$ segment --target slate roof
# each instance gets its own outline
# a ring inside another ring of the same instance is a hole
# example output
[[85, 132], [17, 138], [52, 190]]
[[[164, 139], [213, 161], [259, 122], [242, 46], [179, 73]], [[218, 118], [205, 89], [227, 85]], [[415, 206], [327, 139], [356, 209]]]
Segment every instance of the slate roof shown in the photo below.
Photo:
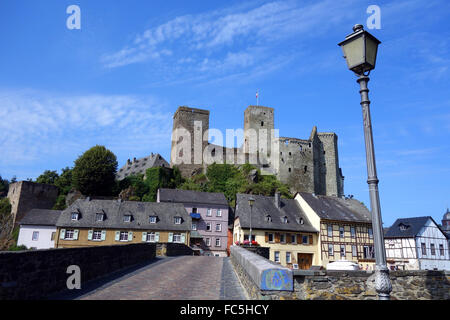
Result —
[[[412, 238], [418, 235], [420, 231], [425, 225], [430, 218], [437, 226], [438, 226], [430, 216], [425, 216], [421, 217], [405, 218], [397, 219], [385, 234], [385, 238]], [[406, 227], [405, 231], [400, 229], [402, 225]]]
[[[191, 230], [191, 219], [187, 212], [182, 204], [172, 203], [139, 202], [133, 201], [105, 200], [98, 200], [78, 199], [68, 208], [63, 210], [56, 224], [59, 227], [122, 229], [165, 230], [182, 231], [187, 231]], [[104, 221], [96, 221], [96, 213], [105, 213]], [[79, 220], [73, 221], [71, 218], [71, 212], [79, 212]], [[123, 222], [123, 216], [131, 214], [132, 218], [131, 222]], [[157, 223], [149, 223], [149, 216], [157, 216]], [[175, 224], [174, 217], [182, 217], [182, 224]]]
[[[239, 218], [240, 225], [244, 228], [250, 228], [250, 206], [247, 200], [252, 196], [255, 200], [251, 214], [252, 229], [261, 229], [304, 232], [319, 232], [311, 224], [303, 211], [294, 199], [280, 199], [280, 208], [276, 207], [274, 197], [257, 195], [237, 194], [235, 214], [235, 219]], [[288, 223], [283, 222], [283, 217], [287, 217]], [[271, 218], [271, 222], [266, 221], [269, 214]], [[300, 219], [303, 219], [303, 224], [300, 223]]]
[[337, 197], [318, 195], [300, 192], [301, 196], [321, 219], [328, 220], [371, 223], [371, 214], [365, 205], [356, 199], [346, 199]]
[[160, 188], [159, 191], [159, 201], [162, 202], [187, 203], [210, 204], [215, 205], [219, 205], [228, 206], [228, 202], [223, 193], [219, 193], [203, 192], [188, 190], [174, 189], [170, 189]]
[[19, 225], [34, 225], [51, 226], [55, 226], [58, 219], [62, 211], [60, 210], [38, 209], [33, 209], [28, 211], [24, 217], [20, 220]]
[[139, 174], [144, 174], [148, 168], [159, 167], [163, 167], [170, 168], [169, 163], [159, 154], [153, 154], [153, 153], [147, 157], [140, 158], [138, 159], [134, 158], [133, 161], [128, 160], [126, 164], [120, 168], [117, 172], [116, 177], [117, 180], [122, 180], [127, 176]]

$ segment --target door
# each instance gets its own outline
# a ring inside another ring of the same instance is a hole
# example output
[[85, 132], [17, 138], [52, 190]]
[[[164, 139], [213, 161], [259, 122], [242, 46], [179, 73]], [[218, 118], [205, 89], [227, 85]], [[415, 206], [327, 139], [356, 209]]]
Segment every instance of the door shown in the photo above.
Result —
[[298, 261], [299, 269], [307, 270], [308, 268], [309, 270], [312, 265], [312, 258], [313, 254], [308, 254], [298, 253]]

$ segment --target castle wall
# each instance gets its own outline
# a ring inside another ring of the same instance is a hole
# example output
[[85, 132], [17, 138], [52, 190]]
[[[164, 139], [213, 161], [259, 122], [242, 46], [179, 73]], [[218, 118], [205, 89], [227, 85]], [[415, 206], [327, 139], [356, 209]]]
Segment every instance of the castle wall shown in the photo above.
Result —
[[[272, 146], [271, 147], [272, 137], [272, 131], [274, 128], [274, 109], [269, 107], [257, 106], [249, 106], [244, 112], [244, 151], [247, 153], [252, 150], [250, 147], [249, 142], [252, 142], [249, 136], [249, 130], [251, 129], [255, 130], [257, 134], [258, 144], [256, 149], [264, 155], [270, 155]], [[266, 141], [266, 143], [261, 143], [261, 141]], [[266, 137], [260, 136], [262, 135]]]
[[318, 137], [320, 141], [320, 150], [318, 153], [318, 164], [320, 167], [320, 169], [325, 178], [324, 185], [325, 193], [322, 194], [332, 196], [342, 196], [343, 194], [342, 178], [341, 173], [339, 166], [338, 154], [337, 145], [337, 135], [333, 133], [318, 133]]
[[34, 208], [41, 209], [51, 209], [54, 205], [59, 192], [56, 186], [31, 182], [29, 181], [20, 181], [10, 185], [7, 197], [10, 201], [12, 208], [11, 212], [14, 218], [14, 224], [18, 223], [27, 212]]

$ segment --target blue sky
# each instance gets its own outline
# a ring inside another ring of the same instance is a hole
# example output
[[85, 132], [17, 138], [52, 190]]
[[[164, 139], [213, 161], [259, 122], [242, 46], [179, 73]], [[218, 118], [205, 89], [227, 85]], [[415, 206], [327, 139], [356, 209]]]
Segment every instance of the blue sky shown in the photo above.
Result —
[[[0, 175], [9, 179], [16, 174], [18, 179], [35, 178], [46, 169], [56, 170], [73, 165], [73, 161], [94, 144], [104, 145], [117, 155], [120, 167], [128, 159], [158, 152], [170, 161], [170, 140], [173, 112], [181, 105], [210, 109], [210, 128], [243, 128], [243, 110], [255, 102], [256, 88], [260, 93], [260, 104], [275, 108], [275, 125], [283, 136], [307, 139], [314, 124], [322, 132], [335, 132], [338, 136], [340, 163], [345, 179], [345, 192], [369, 205], [361, 109], [356, 77], [348, 70], [337, 43], [344, 39], [356, 22], [366, 25], [368, 6], [375, 4], [381, 8], [381, 29], [368, 30], [381, 40], [376, 70], [372, 72], [369, 84], [374, 137], [383, 221], [387, 227], [400, 217], [431, 215], [439, 224], [445, 209], [450, 206], [450, 2], [429, 0], [371, 1], [181, 1], [105, 1], [45, 0], [35, 1], [5, 0], [0, 2]], [[81, 8], [81, 30], [68, 30], [66, 8], [74, 3]]]

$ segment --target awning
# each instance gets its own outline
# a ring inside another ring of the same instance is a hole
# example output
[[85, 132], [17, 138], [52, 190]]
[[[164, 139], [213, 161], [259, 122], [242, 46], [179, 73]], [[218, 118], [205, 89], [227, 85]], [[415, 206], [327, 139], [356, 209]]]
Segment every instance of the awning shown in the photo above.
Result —
[[200, 219], [201, 217], [199, 213], [192, 213], [191, 211], [190, 216], [195, 219]]

